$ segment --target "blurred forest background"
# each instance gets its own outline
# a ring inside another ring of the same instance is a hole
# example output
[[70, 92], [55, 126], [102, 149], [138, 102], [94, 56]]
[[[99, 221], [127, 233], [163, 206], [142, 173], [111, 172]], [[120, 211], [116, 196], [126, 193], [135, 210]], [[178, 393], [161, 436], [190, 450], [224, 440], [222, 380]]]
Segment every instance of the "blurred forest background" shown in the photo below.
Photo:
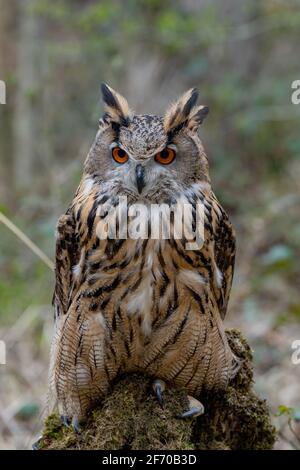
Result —
[[[300, 78], [300, 0], [102, 0], [0, 0], [0, 77], [7, 85], [7, 105], [0, 105], [0, 210], [31, 238], [50, 258], [54, 260], [54, 231], [57, 218], [65, 210], [75, 191], [81, 175], [82, 165], [97, 128], [97, 122], [103, 111], [100, 99], [100, 83], [105, 80], [127, 97], [136, 112], [163, 113], [166, 106], [191, 85], [199, 88], [202, 103], [209, 105], [211, 112], [200, 132], [209, 157], [214, 190], [233, 220], [237, 232], [238, 250], [235, 278], [226, 325], [240, 328], [254, 349], [256, 388], [269, 402], [281, 436], [275, 448], [293, 449], [299, 446], [300, 422], [300, 366], [291, 362], [292, 342], [300, 338], [300, 132], [300, 105], [291, 105], [291, 82]], [[49, 344], [52, 332], [53, 314], [51, 304], [54, 276], [50, 269], [0, 222], [0, 338], [7, 342], [7, 366], [0, 365], [0, 448], [29, 448], [41, 426], [41, 415], [45, 405]]]

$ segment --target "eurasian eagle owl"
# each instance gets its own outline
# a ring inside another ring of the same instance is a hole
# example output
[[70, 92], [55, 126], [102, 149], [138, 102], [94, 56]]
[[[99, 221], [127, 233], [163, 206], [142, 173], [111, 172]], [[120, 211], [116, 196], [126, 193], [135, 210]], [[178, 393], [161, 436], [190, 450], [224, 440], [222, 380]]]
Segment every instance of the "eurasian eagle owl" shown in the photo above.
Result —
[[[230, 221], [211, 189], [207, 158], [197, 131], [209, 111], [207, 107], [197, 105], [197, 89], [188, 90], [162, 117], [151, 115], [136, 115], [131, 111], [125, 98], [103, 83], [102, 88], [105, 110], [96, 137], [85, 162], [83, 176], [75, 196], [67, 211], [58, 221], [56, 249], [56, 283], [54, 296], [55, 316], [55, 330], [52, 345], [50, 371], [50, 397], [56, 404], [65, 421], [72, 420], [74, 428], [92, 405], [107, 393], [111, 383], [118, 374], [139, 371], [153, 378], [153, 386], [161, 405], [164, 385], [185, 387], [191, 397], [191, 407], [182, 417], [197, 415], [203, 412], [202, 404], [191, 396], [199, 397], [201, 390], [225, 389], [236, 368], [237, 361], [228, 345], [223, 326], [232, 281], [235, 251], [235, 237]], [[107, 204], [116, 209], [121, 197], [126, 197], [129, 208], [137, 202], [149, 207], [160, 204], [169, 207], [175, 204], [189, 204], [192, 208], [191, 217], [194, 228], [196, 223], [196, 203], [203, 207], [203, 243], [200, 249], [186, 250], [184, 237], [152, 238], [109, 237], [100, 239], [96, 228], [104, 217], [98, 209]]]

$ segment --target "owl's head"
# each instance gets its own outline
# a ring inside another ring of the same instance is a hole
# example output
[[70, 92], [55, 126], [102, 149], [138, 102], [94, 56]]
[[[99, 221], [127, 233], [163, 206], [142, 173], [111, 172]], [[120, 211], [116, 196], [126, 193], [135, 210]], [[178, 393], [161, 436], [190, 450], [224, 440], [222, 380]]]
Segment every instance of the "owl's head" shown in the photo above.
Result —
[[197, 105], [198, 93], [195, 88], [189, 90], [185, 93], [168, 109], [163, 117], [152, 115], [135, 115], [131, 110], [126, 99], [107, 85], [103, 83], [102, 91], [105, 108], [105, 113], [99, 123], [99, 129], [94, 142], [85, 163], [85, 173], [90, 176], [113, 195], [125, 196], [132, 201], [147, 201], [153, 203], [158, 203], [168, 202], [179, 194], [188, 189], [195, 183], [209, 183], [208, 161], [197, 131], [208, 113], [208, 107]]

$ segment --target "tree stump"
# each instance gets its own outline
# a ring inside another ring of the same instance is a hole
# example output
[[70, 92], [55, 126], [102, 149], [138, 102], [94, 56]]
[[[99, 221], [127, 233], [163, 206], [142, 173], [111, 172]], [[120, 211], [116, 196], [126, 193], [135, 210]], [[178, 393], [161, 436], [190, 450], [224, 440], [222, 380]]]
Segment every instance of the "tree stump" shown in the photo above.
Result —
[[247, 342], [238, 330], [228, 330], [226, 333], [232, 350], [242, 361], [241, 368], [225, 393], [202, 394], [199, 398], [205, 407], [205, 413], [196, 419], [178, 420], [175, 416], [187, 408], [187, 396], [185, 390], [173, 389], [165, 391], [165, 408], [161, 409], [151, 391], [151, 378], [136, 374], [120, 377], [103, 403], [92, 411], [85, 424], [80, 435], [76, 435], [71, 428], [63, 427], [58, 415], [52, 414], [46, 419], [40, 449], [83, 449], [122, 450], [177, 450], [214, 449], [227, 450], [248, 449], [255, 450], [272, 448], [276, 439], [276, 431], [271, 422], [270, 414], [266, 401], [259, 398], [253, 390], [252, 352]]

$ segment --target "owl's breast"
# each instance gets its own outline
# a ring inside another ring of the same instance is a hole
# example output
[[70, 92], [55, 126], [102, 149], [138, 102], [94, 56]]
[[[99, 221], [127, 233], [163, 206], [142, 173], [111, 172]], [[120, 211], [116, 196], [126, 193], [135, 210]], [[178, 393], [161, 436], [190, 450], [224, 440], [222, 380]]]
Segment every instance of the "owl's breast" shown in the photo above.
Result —
[[170, 240], [132, 240], [104, 241], [95, 249], [89, 253], [86, 267], [85, 280], [83, 288], [85, 297], [91, 299], [90, 310], [95, 311], [101, 311], [105, 316], [113, 319], [115, 312], [122, 312], [123, 318], [137, 320], [142, 333], [146, 338], [151, 335], [152, 330], [172, 317], [176, 318], [176, 312], [181, 312], [182, 308], [192, 302], [194, 308], [199, 308], [196, 299], [205, 294], [208, 282], [204, 269], [201, 273], [201, 268], [196, 268], [197, 260], [193, 253], [189, 254], [189, 259], [183, 257]]

